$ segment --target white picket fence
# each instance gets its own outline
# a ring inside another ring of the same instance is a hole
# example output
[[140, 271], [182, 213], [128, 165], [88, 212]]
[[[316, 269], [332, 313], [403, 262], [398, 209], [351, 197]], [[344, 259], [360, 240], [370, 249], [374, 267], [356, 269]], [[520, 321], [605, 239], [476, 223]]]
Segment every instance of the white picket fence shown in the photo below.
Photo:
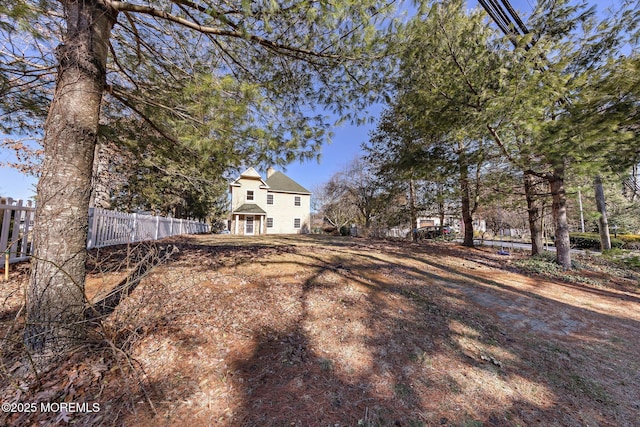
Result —
[[210, 228], [207, 224], [192, 220], [168, 218], [134, 213], [130, 214], [98, 208], [91, 208], [89, 212], [89, 231], [87, 248], [97, 248], [114, 245], [161, 239], [166, 237], [184, 234], [198, 234], [210, 232]]
[[10, 263], [28, 260], [33, 250], [33, 246], [32, 237], [30, 231], [33, 227], [35, 215], [35, 207], [31, 201], [27, 201], [25, 205], [22, 200], [15, 201], [10, 198], [0, 198], [0, 254], [2, 257], [2, 265], [4, 262], [4, 256], [8, 250]]
[[[210, 232], [210, 228], [207, 224], [192, 220], [168, 218], [142, 214], [130, 214], [97, 208], [90, 208], [89, 213], [89, 226], [87, 244], [87, 248], [99, 248], [114, 245], [161, 239], [170, 236], [185, 234], [197, 234]], [[8, 250], [10, 263], [28, 260], [33, 252], [32, 230], [35, 216], [35, 207], [30, 200], [25, 203], [21, 200], [14, 201], [10, 198], [0, 198], [0, 254], [4, 255]]]

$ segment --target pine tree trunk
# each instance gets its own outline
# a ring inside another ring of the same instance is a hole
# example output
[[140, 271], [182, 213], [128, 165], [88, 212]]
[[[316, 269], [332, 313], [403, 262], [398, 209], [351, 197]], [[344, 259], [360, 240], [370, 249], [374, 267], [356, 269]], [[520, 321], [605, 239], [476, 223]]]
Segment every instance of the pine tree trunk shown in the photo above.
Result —
[[32, 269], [27, 295], [27, 323], [24, 336], [27, 349], [45, 363], [64, 355], [84, 337], [84, 322], [85, 297], [84, 290], [87, 228], [93, 157], [96, 143], [100, 106], [105, 83], [108, 40], [116, 15], [96, 1], [64, 1], [67, 30], [63, 43], [56, 50], [59, 66], [54, 96], [45, 125], [44, 149], [45, 153], [37, 194], [38, 201], [35, 220], [34, 236], [35, 252], [32, 262]]
[[596, 176], [594, 180], [595, 199], [598, 212], [599, 212], [598, 224], [601, 246], [601, 250], [607, 250], [611, 249], [611, 244], [606, 207], [604, 191], [602, 181], [600, 176]]
[[460, 177], [461, 199], [461, 210], [464, 227], [463, 245], [469, 247], [474, 247], [473, 234], [474, 233], [470, 194], [469, 173], [466, 157], [464, 152], [464, 148], [461, 144], [459, 152], [459, 165]]
[[109, 171], [110, 162], [115, 157], [115, 151], [113, 146], [107, 142], [99, 139], [95, 149], [93, 165], [91, 194], [90, 203], [90, 207], [107, 209], [111, 209], [111, 200], [110, 202], [111, 190], [115, 184], [115, 177]]
[[553, 199], [552, 206], [552, 210], [555, 226], [556, 262], [566, 270], [571, 269], [571, 262], [570, 245], [569, 230], [567, 216], [567, 208], [566, 191], [564, 185], [564, 168], [560, 167], [555, 169], [553, 177], [549, 180]]
[[412, 241], [416, 243], [418, 239], [417, 232], [417, 214], [415, 204], [415, 196], [414, 183], [413, 179], [409, 179], [409, 201], [410, 211], [411, 231]]
[[445, 237], [443, 232], [445, 224], [444, 225], [445, 216], [444, 203], [439, 201], [438, 205], [438, 209], [440, 225], [439, 232], [440, 232], [440, 236], [444, 238]]
[[526, 173], [524, 175], [524, 186], [528, 211], [528, 219], [531, 236], [531, 255], [536, 255], [542, 253], [543, 249], [543, 243], [542, 216], [536, 194], [537, 186], [533, 175]]

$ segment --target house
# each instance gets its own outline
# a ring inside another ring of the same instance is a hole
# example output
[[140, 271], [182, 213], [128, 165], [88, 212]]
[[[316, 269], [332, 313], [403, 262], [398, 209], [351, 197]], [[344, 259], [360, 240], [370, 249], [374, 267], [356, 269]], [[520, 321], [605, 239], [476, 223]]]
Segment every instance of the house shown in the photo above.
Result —
[[267, 169], [267, 176], [264, 180], [254, 168], [249, 168], [230, 184], [232, 217], [230, 227], [231, 233], [249, 235], [276, 234], [296, 234], [309, 232], [311, 216], [311, 193], [286, 175], [271, 168]]

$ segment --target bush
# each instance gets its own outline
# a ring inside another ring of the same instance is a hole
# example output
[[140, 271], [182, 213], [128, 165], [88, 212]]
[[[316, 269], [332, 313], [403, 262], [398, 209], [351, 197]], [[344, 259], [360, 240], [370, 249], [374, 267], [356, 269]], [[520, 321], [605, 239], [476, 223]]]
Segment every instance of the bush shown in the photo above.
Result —
[[[577, 249], [600, 249], [600, 238], [599, 234], [595, 233], [570, 233], [570, 240], [571, 246]], [[611, 237], [611, 244], [612, 248], [621, 248], [625, 246], [625, 242], [618, 238]]]
[[330, 226], [326, 225], [327, 226], [323, 226], [322, 231], [325, 234], [338, 235], [339, 233], [338, 228], [334, 226]]
[[622, 240], [624, 243], [624, 248], [632, 250], [640, 250], [640, 235], [630, 234], [626, 234], [622, 235], [618, 235], [618, 239]]

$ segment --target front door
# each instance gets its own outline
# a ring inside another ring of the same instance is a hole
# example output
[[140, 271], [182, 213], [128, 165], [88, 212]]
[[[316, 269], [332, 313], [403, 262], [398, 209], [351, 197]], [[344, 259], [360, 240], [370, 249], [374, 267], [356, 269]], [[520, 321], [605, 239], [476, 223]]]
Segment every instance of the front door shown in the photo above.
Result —
[[245, 235], [253, 235], [254, 233], [254, 216], [247, 216], [245, 220]]

